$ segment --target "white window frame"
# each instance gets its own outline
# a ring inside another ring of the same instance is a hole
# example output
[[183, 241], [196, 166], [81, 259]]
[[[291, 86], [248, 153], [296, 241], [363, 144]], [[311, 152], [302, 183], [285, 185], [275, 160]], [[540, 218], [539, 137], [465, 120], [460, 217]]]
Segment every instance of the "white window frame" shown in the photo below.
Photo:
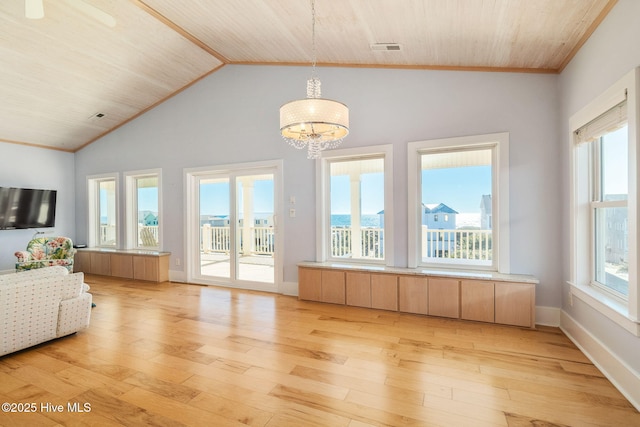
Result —
[[[316, 205], [317, 209], [316, 216], [317, 220], [316, 233], [316, 258], [317, 262], [335, 261], [358, 264], [377, 264], [389, 266], [394, 266], [393, 244], [394, 240], [393, 225], [394, 221], [393, 208], [393, 144], [343, 149], [335, 149], [321, 152], [321, 156], [316, 162]], [[330, 162], [337, 160], [357, 160], [371, 157], [382, 157], [384, 161], [384, 260], [360, 259], [338, 259], [330, 257], [331, 222], [330, 203]]]
[[[151, 169], [147, 170], [133, 171], [124, 173], [125, 188], [126, 229], [126, 248], [135, 249], [156, 250], [160, 250], [162, 246], [163, 229], [162, 198], [162, 169]], [[141, 246], [138, 243], [138, 233], [137, 233], [138, 219], [137, 180], [141, 178], [151, 178], [156, 176], [158, 180], [158, 216], [160, 219], [158, 227], [158, 243], [155, 247]]]
[[[88, 230], [88, 247], [118, 248], [121, 241], [120, 231], [122, 222], [122, 218], [119, 207], [120, 203], [119, 198], [120, 182], [118, 173], [110, 173], [104, 174], [87, 176], [88, 208], [87, 222]], [[101, 245], [99, 235], [100, 231], [99, 204], [99, 184], [106, 181], [115, 181], [115, 207], [116, 225], [115, 234], [116, 240], [115, 245]]]
[[[635, 335], [640, 337], [640, 322], [639, 318], [640, 300], [638, 285], [638, 223], [639, 219], [638, 198], [638, 164], [639, 158], [638, 141], [640, 141], [638, 119], [640, 68], [636, 68], [625, 75], [599, 96], [573, 115], [569, 120], [570, 134], [568, 139], [570, 147], [570, 279], [568, 283], [570, 287], [570, 302], [576, 297]], [[594, 260], [592, 240], [591, 200], [589, 152], [591, 144], [575, 145], [574, 132], [617, 105], [624, 100], [626, 94], [627, 102], [628, 134], [629, 151], [628, 168], [628, 192], [627, 207], [628, 211], [629, 289], [627, 302], [592, 284]]]
[[[428, 267], [455, 269], [491, 270], [506, 274], [510, 274], [509, 227], [509, 132], [410, 142], [408, 148], [408, 262], [409, 268]], [[437, 152], [453, 151], [463, 149], [481, 149], [484, 148], [494, 148], [492, 162], [492, 199], [493, 233], [492, 247], [493, 247], [492, 266], [480, 266], [465, 262], [427, 263], [422, 262], [420, 246], [422, 193], [421, 186], [421, 155], [430, 151]]]

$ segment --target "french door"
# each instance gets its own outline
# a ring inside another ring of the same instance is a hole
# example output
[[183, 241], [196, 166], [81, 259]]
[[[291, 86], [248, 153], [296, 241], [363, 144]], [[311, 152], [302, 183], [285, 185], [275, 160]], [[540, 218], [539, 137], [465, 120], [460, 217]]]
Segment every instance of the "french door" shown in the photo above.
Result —
[[188, 263], [189, 267], [188, 280], [195, 283], [217, 284], [243, 288], [276, 291], [280, 282], [280, 258], [278, 252], [282, 245], [278, 245], [277, 206], [279, 183], [279, 165], [262, 165], [252, 167], [246, 165], [200, 170], [188, 172], [190, 206], [188, 222]]

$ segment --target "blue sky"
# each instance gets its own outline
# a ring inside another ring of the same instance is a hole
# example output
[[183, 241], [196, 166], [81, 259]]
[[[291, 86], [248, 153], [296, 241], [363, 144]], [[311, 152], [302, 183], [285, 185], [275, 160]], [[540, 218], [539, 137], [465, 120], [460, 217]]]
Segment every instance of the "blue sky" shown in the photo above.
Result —
[[[230, 215], [229, 194], [229, 185], [226, 181], [222, 183], [205, 184], [200, 186], [200, 208], [201, 214], [220, 215]], [[259, 213], [272, 213], [274, 205], [274, 194], [273, 181], [261, 180], [257, 180], [254, 184], [254, 212]], [[242, 210], [242, 192], [239, 190], [240, 196], [238, 203]]]
[[480, 213], [481, 195], [491, 194], [491, 166], [469, 166], [462, 168], [453, 168], [422, 170], [422, 201], [426, 204], [434, 204], [443, 203], [460, 213]]
[[[460, 213], [478, 213], [482, 194], [491, 194], [491, 166], [473, 166], [462, 168], [432, 169], [422, 171], [422, 201], [426, 204], [434, 204], [443, 203]], [[376, 174], [366, 174], [362, 176], [361, 199], [362, 214], [375, 214], [384, 209], [383, 200], [384, 194], [382, 173]], [[349, 178], [345, 176], [334, 176], [331, 181], [332, 193], [331, 198], [332, 214], [346, 214], [350, 212]], [[335, 191], [337, 188], [344, 191]]]
[[138, 199], [139, 211], [147, 211], [158, 212], [158, 193], [157, 188], [138, 188]]

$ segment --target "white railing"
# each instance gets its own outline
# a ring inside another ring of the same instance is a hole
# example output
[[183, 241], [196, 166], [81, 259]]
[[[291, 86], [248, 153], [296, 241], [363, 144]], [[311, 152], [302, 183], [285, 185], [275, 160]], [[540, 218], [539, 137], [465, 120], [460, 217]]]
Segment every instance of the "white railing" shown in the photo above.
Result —
[[351, 234], [352, 236], [351, 228], [347, 227], [331, 227], [331, 253], [332, 257], [346, 257], [350, 256], [352, 252], [351, 247]]
[[272, 227], [251, 227], [251, 238], [254, 245], [250, 253], [259, 254], [273, 255], [275, 248], [274, 236], [274, 232]]
[[[215, 252], [229, 253], [230, 249], [230, 227], [217, 227], [206, 224], [201, 227], [201, 250], [206, 253]], [[251, 227], [251, 235], [252, 245], [249, 249], [245, 247], [241, 233], [241, 253], [273, 255], [275, 248], [275, 240], [273, 227]], [[383, 228], [362, 228], [361, 233], [361, 241], [359, 258], [383, 259], [384, 251]], [[331, 251], [332, 257], [354, 257], [352, 249], [352, 229], [348, 227], [332, 227]]]
[[354, 251], [353, 242], [352, 227], [331, 227], [331, 257], [378, 259], [384, 259], [384, 229], [380, 228], [360, 228], [360, 239], [359, 252]]
[[215, 227], [205, 223], [201, 228], [201, 251], [206, 253], [213, 252], [221, 252], [226, 253], [230, 252], [230, 227]]
[[[116, 237], [116, 229], [115, 225], [100, 224], [100, 245], [115, 245]], [[138, 246], [150, 246], [145, 244], [142, 238], [143, 231], [149, 234], [150, 240], [154, 240], [156, 242], [156, 246], [159, 239], [158, 226], [145, 226], [138, 223]]]
[[440, 230], [428, 229], [425, 225], [422, 228], [422, 258], [444, 258], [457, 259], [480, 260], [492, 260], [492, 230], [466, 230], [462, 229], [450, 230]]
[[115, 245], [116, 241], [116, 229], [115, 225], [100, 224], [100, 232], [99, 241], [100, 245]]
[[[422, 225], [422, 258], [441, 258], [487, 260], [492, 260], [492, 230], [434, 230]], [[384, 228], [361, 228], [360, 233], [360, 253], [354, 252], [353, 248], [352, 227], [331, 227], [331, 256], [338, 258], [384, 259]], [[201, 227], [201, 250], [206, 253], [213, 252], [229, 253], [230, 249], [230, 227], [217, 227], [206, 224]], [[252, 247], [246, 249], [248, 254], [256, 254], [273, 255], [275, 248], [275, 240], [273, 227], [251, 227]], [[100, 230], [100, 238], [103, 243], [115, 241], [115, 226], [101, 225]], [[148, 229], [158, 242], [158, 226], [139, 226], [139, 232], [143, 228]], [[245, 253], [244, 243], [241, 236], [241, 252]]]
[[[206, 253], [215, 252], [228, 253], [231, 249], [230, 240], [231, 242], [230, 227], [226, 226], [220, 227], [204, 224], [201, 228], [201, 251]], [[240, 253], [255, 254], [273, 255], [275, 248], [275, 241], [273, 227], [250, 227], [251, 244], [249, 248], [245, 246], [241, 232], [240, 237]]]

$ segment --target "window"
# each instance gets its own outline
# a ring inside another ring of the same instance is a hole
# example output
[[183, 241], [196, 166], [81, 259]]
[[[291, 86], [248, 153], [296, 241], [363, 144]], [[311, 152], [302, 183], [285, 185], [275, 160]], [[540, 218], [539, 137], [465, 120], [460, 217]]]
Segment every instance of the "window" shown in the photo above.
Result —
[[592, 194], [591, 209], [593, 228], [592, 244], [594, 257], [593, 256], [594, 284], [600, 286], [625, 300], [628, 296], [628, 223], [627, 205], [628, 191], [628, 170], [627, 166], [628, 152], [628, 127], [625, 120], [620, 129], [610, 132], [591, 142], [592, 168]]
[[161, 204], [161, 179], [159, 170], [131, 172], [125, 175], [127, 208], [127, 247], [141, 249], [161, 249], [161, 214], [160, 210]]
[[571, 176], [572, 182], [571, 205], [571, 293], [589, 304], [637, 335], [639, 331], [637, 319], [638, 311], [637, 272], [637, 162], [634, 158], [637, 154], [636, 146], [637, 142], [636, 103], [626, 101], [635, 98], [637, 83], [636, 70], [634, 70], [573, 116], [570, 120], [572, 151]]
[[391, 251], [393, 246], [392, 227], [392, 179], [391, 146], [386, 145], [368, 148], [324, 151], [320, 163], [320, 186], [318, 192], [320, 211], [320, 224], [318, 228], [318, 260], [344, 260], [375, 263], [393, 264]]
[[89, 215], [88, 219], [89, 231], [89, 245], [101, 247], [117, 247], [118, 243], [119, 226], [118, 215], [118, 179], [117, 175], [103, 175], [99, 176], [88, 177], [88, 187]]
[[[508, 248], [508, 133], [415, 142], [409, 144], [409, 267], [431, 266], [496, 270], [505, 273], [509, 273]], [[493, 227], [492, 216], [500, 217], [501, 228]]]

